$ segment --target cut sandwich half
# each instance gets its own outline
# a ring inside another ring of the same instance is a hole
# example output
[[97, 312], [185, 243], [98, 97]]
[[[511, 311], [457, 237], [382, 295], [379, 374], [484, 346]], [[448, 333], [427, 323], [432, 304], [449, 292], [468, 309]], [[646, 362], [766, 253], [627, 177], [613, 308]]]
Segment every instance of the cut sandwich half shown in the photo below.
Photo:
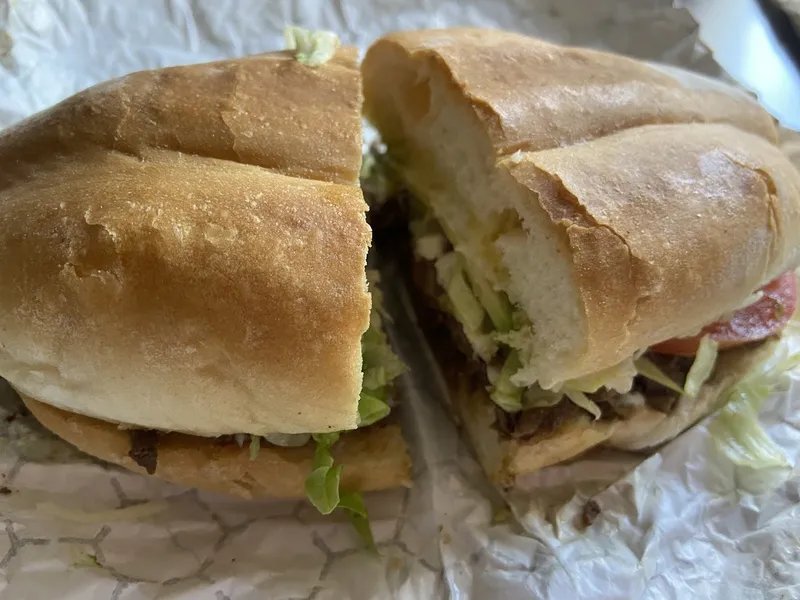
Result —
[[0, 252], [0, 371], [44, 425], [88, 454], [172, 481], [239, 496], [308, 497], [325, 513], [338, 505], [364, 512], [353, 492], [410, 485], [410, 463], [396, 418], [391, 415], [393, 381], [404, 368], [390, 348], [382, 328], [374, 281], [369, 285], [365, 269], [371, 236], [360, 186], [362, 93], [356, 50], [301, 31], [293, 37], [294, 50], [220, 62], [139, 72], [90, 88], [0, 133]]
[[422, 323], [449, 370], [455, 406], [486, 470], [499, 485], [512, 485], [519, 476], [570, 458], [601, 444], [635, 451], [660, 445], [711, 411], [729, 386], [770, 349], [763, 341], [780, 335], [796, 307], [796, 283], [793, 271], [800, 263], [800, 176], [775, 145], [777, 134], [770, 116], [749, 99], [711, 91], [689, 90], [664, 73], [636, 61], [599, 52], [556, 46], [514, 34], [488, 30], [456, 29], [390, 34], [370, 47], [363, 65], [366, 115], [380, 131], [387, 150], [377, 160], [401, 188], [411, 237], [413, 284]]

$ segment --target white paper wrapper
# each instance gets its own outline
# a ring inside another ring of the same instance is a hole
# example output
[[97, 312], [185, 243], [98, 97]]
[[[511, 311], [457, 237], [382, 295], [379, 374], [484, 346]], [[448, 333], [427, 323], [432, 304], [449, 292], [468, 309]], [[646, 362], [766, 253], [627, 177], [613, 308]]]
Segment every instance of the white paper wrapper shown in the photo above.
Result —
[[[714, 449], [703, 423], [636, 467], [644, 456], [599, 454], [568, 467], [550, 469], [529, 482], [536, 492], [518, 492], [511, 500], [521, 523], [491, 524], [501, 502], [460, 440], [439, 401], [443, 388], [427, 347], [403, 307], [402, 289], [390, 286], [386, 291], [395, 316], [395, 342], [414, 370], [403, 379], [406, 430], [415, 460], [415, 488], [367, 497], [380, 557], [365, 553], [348, 524], [318, 515], [306, 502], [239, 501], [162, 483], [84, 458], [18, 413], [19, 405], [7, 386], [0, 387], [0, 471], [3, 475], [0, 502], [6, 535], [0, 535], [0, 598], [128, 599], [161, 598], [204, 600], [248, 599], [487, 598], [800, 598], [800, 476], [796, 471], [772, 492], [756, 498], [740, 493], [736, 482], [741, 473]], [[280, 48], [285, 24], [336, 30], [345, 42], [365, 47], [372, 39], [391, 29], [469, 24], [520, 30], [556, 41], [600, 47], [718, 75], [718, 66], [696, 41], [696, 26], [687, 12], [672, 9], [669, 0], [438, 1], [342, 0], [337, 2], [194, 1], [19, 0], [0, 4], [0, 126], [9, 124], [95, 82], [138, 69], [223, 58]], [[770, 400], [763, 421], [794, 467], [800, 446], [799, 397], [783, 394]], [[582, 532], [575, 527], [575, 517], [592, 494], [603, 509], [594, 525]]]

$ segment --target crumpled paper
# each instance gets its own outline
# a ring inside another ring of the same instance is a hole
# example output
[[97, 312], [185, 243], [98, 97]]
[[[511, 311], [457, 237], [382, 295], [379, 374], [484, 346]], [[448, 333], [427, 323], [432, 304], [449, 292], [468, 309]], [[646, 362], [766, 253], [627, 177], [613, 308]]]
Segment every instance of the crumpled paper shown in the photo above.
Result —
[[[750, 497], [737, 487], [737, 470], [713, 448], [705, 422], [651, 456], [599, 452], [571, 465], [545, 470], [508, 498], [518, 519], [509, 519], [500, 496], [490, 487], [442, 407], [443, 383], [432, 355], [406, 306], [403, 287], [385, 272], [385, 295], [393, 320], [390, 335], [413, 372], [402, 378], [403, 418], [414, 461], [414, 488], [369, 495], [367, 499], [380, 556], [365, 552], [347, 523], [318, 515], [305, 501], [243, 501], [191, 490], [127, 472], [83, 456], [44, 431], [24, 413], [10, 388], [0, 382], [0, 508], [6, 533], [0, 536], [0, 598], [190, 599], [195, 600], [278, 599], [457, 598], [467, 600], [533, 598], [800, 598], [800, 476], [796, 471], [768, 495]], [[412, 0], [401, 4], [390, 0], [289, 1], [145, 0], [112, 3], [104, 0], [0, 0], [0, 126], [6, 126], [95, 82], [138, 69], [218, 59], [280, 48], [285, 24], [336, 30], [345, 42], [365, 47], [379, 34], [394, 29], [464, 25], [503, 27], [561, 42], [599, 47], [720, 76], [720, 69], [697, 40], [696, 25], [687, 11], [673, 9], [669, 0], [460, 1]], [[800, 398], [796, 392], [773, 397], [763, 412], [765, 426], [795, 467], [800, 445]], [[589, 497], [602, 508], [594, 524], [585, 530], [575, 523]]]

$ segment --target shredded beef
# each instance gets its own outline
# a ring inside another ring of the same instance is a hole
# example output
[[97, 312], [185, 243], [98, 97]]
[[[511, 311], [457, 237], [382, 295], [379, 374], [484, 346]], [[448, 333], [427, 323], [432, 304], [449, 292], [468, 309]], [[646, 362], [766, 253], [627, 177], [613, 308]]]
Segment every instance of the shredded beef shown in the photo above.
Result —
[[157, 446], [159, 434], [156, 430], [129, 429], [128, 431], [131, 444], [131, 448], [128, 455], [132, 460], [145, 469], [148, 474], [154, 474], [157, 466]]
[[533, 408], [511, 414], [496, 406], [496, 428], [509, 437], [520, 440], [529, 439], [537, 434], [545, 435], [555, 432], [565, 424], [580, 417], [584, 410], [567, 400], [563, 400], [554, 406], [541, 408]]

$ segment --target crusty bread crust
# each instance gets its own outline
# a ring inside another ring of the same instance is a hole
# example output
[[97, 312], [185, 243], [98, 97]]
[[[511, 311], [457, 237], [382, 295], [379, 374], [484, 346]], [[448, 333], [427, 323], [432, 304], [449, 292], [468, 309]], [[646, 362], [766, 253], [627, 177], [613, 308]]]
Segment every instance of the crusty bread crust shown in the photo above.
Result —
[[545, 435], [535, 434], [528, 440], [514, 440], [499, 432], [494, 426], [496, 408], [485, 391], [467, 387], [466, 382], [456, 374], [457, 370], [448, 370], [451, 395], [455, 408], [472, 442], [479, 460], [493, 482], [502, 487], [512, 487], [519, 477], [552, 465], [575, 458], [591, 448], [606, 447], [635, 451], [654, 448], [673, 438], [717, 408], [721, 394], [744, 376], [751, 366], [768, 355], [772, 350], [771, 342], [723, 352], [712, 376], [694, 399], [681, 397], [669, 415], [646, 406], [639, 409], [628, 419], [594, 421], [586, 412], [575, 419], [567, 421]]
[[696, 334], [702, 327], [735, 308], [761, 286], [800, 264], [800, 175], [776, 145], [722, 123], [638, 127], [583, 144], [541, 152], [522, 154], [518, 160], [500, 163], [523, 188], [557, 239], [565, 240], [573, 270], [567, 275], [574, 280], [586, 325], [582, 348], [565, 356], [544, 357], [539, 366], [543, 385], [592, 373], [622, 361], [639, 350], [668, 339]]
[[472, 268], [526, 313], [535, 331], [516, 382], [551, 387], [616, 365], [642, 349], [675, 336], [694, 335], [704, 326], [738, 306], [769, 280], [800, 264], [800, 176], [777, 147], [774, 120], [756, 103], [741, 95], [687, 87], [663, 71], [624, 57], [588, 50], [557, 46], [513, 33], [488, 30], [450, 29], [389, 34], [371, 46], [363, 63], [366, 114], [380, 130], [401, 179], [429, 208]]
[[[250, 460], [248, 445], [240, 448], [234, 443], [221, 444], [210, 438], [171, 433], [160, 436], [157, 446], [157, 461], [154, 475], [160, 479], [196, 488], [247, 498], [263, 497], [298, 498], [305, 496], [304, 481], [312, 469], [314, 444], [296, 448], [287, 448], [263, 444], [255, 460]], [[341, 483], [342, 489], [357, 491], [371, 491], [410, 485], [410, 462], [399, 426], [395, 422], [344, 433], [332, 449], [335, 461], [343, 466]], [[113, 424], [58, 409], [22, 395], [23, 401], [30, 411], [45, 427], [84, 452], [143, 474], [146, 470], [128, 456], [131, 446], [129, 434]]]
[[[618, 55], [588, 49], [560, 46], [515, 33], [490, 29], [452, 28], [391, 33], [376, 41], [368, 51], [363, 63], [366, 115], [376, 123], [388, 145], [403, 143], [404, 122], [391, 114], [392, 95], [398, 86], [407, 86], [404, 108], [411, 118], [423, 115], [432, 99], [425, 94], [425, 79], [434, 72], [450, 80], [454, 88], [468, 100], [499, 157], [519, 150], [532, 151], [564, 146], [603, 136], [625, 129], [649, 124], [706, 122], [729, 123], [773, 142], [777, 142], [777, 131], [772, 118], [754, 102], [724, 92], [689, 89], [667, 74], [644, 63]], [[407, 82], [402, 78], [409, 69], [418, 74]]]
[[229, 433], [316, 432], [356, 428], [361, 378], [361, 337], [369, 323], [370, 301], [364, 271], [371, 237], [358, 180], [361, 157], [361, 94], [356, 49], [346, 47], [321, 68], [304, 67], [285, 52], [207, 64], [140, 72], [93, 87], [0, 133], [0, 336], [0, 374], [24, 394], [70, 411], [137, 426], [212, 436]]

